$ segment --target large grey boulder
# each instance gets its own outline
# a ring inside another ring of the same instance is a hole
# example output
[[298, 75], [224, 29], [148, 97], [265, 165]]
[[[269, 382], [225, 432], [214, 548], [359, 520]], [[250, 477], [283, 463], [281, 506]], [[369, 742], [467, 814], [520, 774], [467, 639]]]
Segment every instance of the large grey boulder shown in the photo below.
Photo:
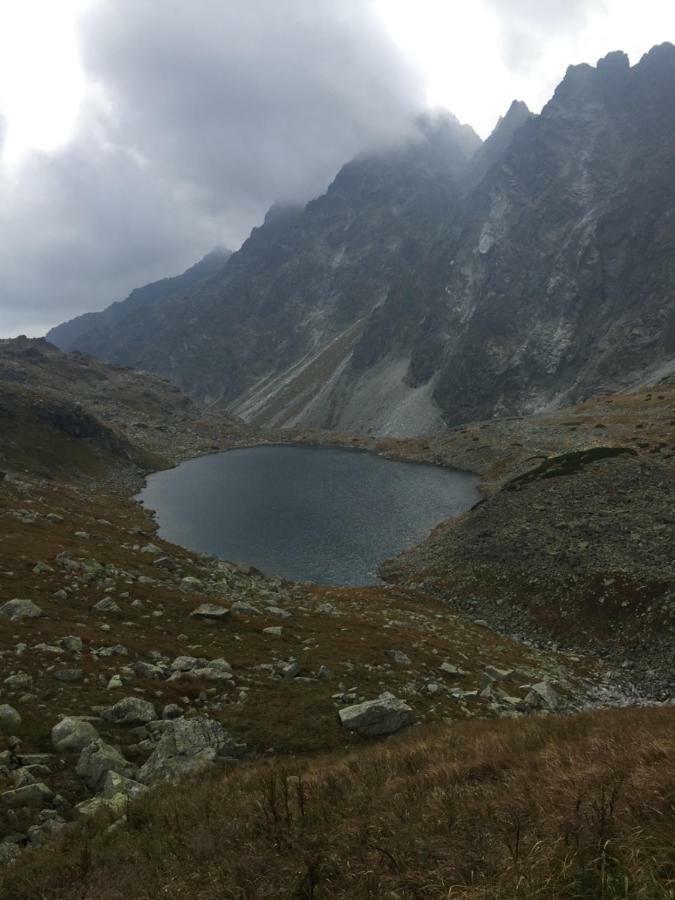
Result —
[[382, 694], [378, 699], [349, 706], [339, 710], [339, 717], [343, 727], [355, 731], [364, 736], [371, 737], [394, 733], [405, 727], [413, 724], [416, 720], [415, 712], [406, 703], [388, 692]]
[[122, 756], [120, 752], [110, 745], [99, 739], [94, 741], [82, 750], [76, 769], [76, 773], [90, 789], [95, 790], [101, 785], [107, 772], [112, 771], [130, 778], [134, 778], [136, 773], [136, 767]]
[[76, 717], [65, 717], [52, 728], [51, 735], [52, 745], [57, 752], [80, 751], [99, 738], [97, 730], [89, 721]]
[[0, 608], [0, 617], [14, 621], [18, 621], [29, 618], [38, 618], [45, 615], [44, 611], [32, 601], [28, 599], [15, 598], [3, 604]]
[[122, 699], [112, 706], [102, 710], [101, 715], [106, 721], [132, 726], [144, 725], [159, 718], [152, 703], [139, 697], [128, 696]]
[[236, 741], [223, 727], [220, 723], [207, 717], [194, 717], [196, 718], [171, 720], [170, 727], [164, 732], [155, 750], [140, 770], [138, 780], [143, 783], [149, 785], [195, 771], [210, 765], [219, 757], [242, 757], [246, 749], [246, 745]]
[[22, 720], [21, 716], [15, 708], [8, 704], [2, 704], [0, 707], [0, 731], [12, 733], [18, 728]]

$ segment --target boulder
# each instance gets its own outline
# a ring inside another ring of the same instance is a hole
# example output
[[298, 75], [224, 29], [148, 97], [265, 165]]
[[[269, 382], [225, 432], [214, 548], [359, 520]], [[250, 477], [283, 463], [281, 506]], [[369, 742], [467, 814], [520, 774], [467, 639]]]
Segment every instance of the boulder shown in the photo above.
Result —
[[162, 680], [166, 675], [165, 670], [159, 666], [142, 660], [137, 660], [134, 665], [134, 673], [140, 678], [151, 680]]
[[199, 661], [197, 658], [190, 656], [179, 656], [173, 660], [173, 661], [170, 665], [170, 669], [174, 672], [182, 672], [189, 671], [199, 665]]
[[38, 618], [45, 615], [44, 611], [31, 600], [15, 598], [3, 604], [0, 608], [0, 617], [14, 621], [19, 621], [23, 619]]
[[28, 690], [32, 687], [33, 679], [31, 675], [21, 671], [12, 675], [11, 675], [4, 679], [4, 683], [8, 689], [17, 691], [24, 690]]
[[265, 609], [265, 613], [273, 616], [277, 618], [291, 618], [291, 613], [285, 609], [275, 606], [267, 606]]
[[95, 816], [104, 811], [117, 816], [125, 812], [128, 804], [128, 797], [121, 793], [108, 798], [104, 797], [97, 797], [78, 803], [74, 808], [78, 816], [87, 818]]
[[8, 865], [16, 860], [19, 856], [21, 852], [19, 845], [9, 840], [7, 840], [0, 843], [0, 867]]
[[222, 606], [209, 603], [204, 603], [191, 612], [191, 617], [200, 620], [208, 622], [221, 622], [226, 620], [230, 615], [230, 610]]
[[149, 785], [201, 769], [215, 762], [218, 757], [240, 757], [245, 753], [246, 746], [238, 742], [226, 731], [220, 723], [207, 717], [172, 719], [167, 723], [171, 726], [163, 734], [155, 750], [140, 770], [138, 778], [143, 784]]
[[541, 708], [552, 710], [559, 709], [564, 705], [562, 699], [549, 682], [544, 681], [532, 686], [525, 698], [524, 702], [525, 706], [536, 709]]
[[12, 733], [20, 726], [22, 719], [20, 714], [15, 708], [8, 704], [2, 704], [0, 707], [0, 731], [7, 733]]
[[510, 677], [513, 673], [513, 669], [501, 669], [491, 665], [487, 665], [484, 671], [487, 678], [493, 681], [500, 681]]
[[54, 795], [50, 788], [43, 783], [36, 782], [5, 792], [0, 795], [0, 806], [11, 809], [15, 809], [23, 807], [37, 807], [41, 808], [50, 803]]
[[61, 669], [53, 672], [53, 677], [58, 680], [64, 683], [78, 683], [83, 681], [85, 676], [83, 670], [79, 669]]
[[339, 718], [343, 727], [369, 737], [394, 733], [405, 727], [413, 724], [416, 720], [415, 712], [403, 701], [386, 692], [381, 695], [378, 699], [349, 706], [339, 710]]
[[397, 649], [384, 650], [386, 656], [395, 664], [401, 666], [406, 667], [411, 665], [411, 659], [403, 652]]
[[455, 678], [460, 678], [466, 675], [466, 672], [457, 666], [448, 662], [442, 662], [439, 667], [440, 671], [449, 676]]
[[136, 768], [122, 756], [120, 752], [110, 745], [99, 739], [86, 746], [82, 751], [76, 769], [76, 773], [90, 789], [96, 790], [102, 782], [107, 772], [112, 771], [130, 778], [134, 777], [136, 773]]
[[246, 601], [239, 600], [231, 604], [230, 611], [243, 615], [257, 616], [262, 615], [261, 611], [256, 607]]
[[83, 642], [81, 638], [76, 636], [66, 636], [60, 640], [60, 644], [65, 651], [76, 653], [82, 652], [83, 647]]
[[112, 798], [118, 795], [122, 795], [134, 799], [140, 796], [147, 791], [147, 787], [137, 781], [131, 779], [112, 771], [108, 771], [105, 775], [102, 783], [101, 792], [103, 797], [108, 798]]
[[106, 721], [132, 726], [143, 725], [158, 718], [156, 711], [152, 703], [139, 697], [128, 696], [120, 700], [112, 706], [102, 710], [101, 715]]
[[120, 607], [111, 597], [105, 597], [94, 605], [92, 608], [92, 612], [99, 613], [115, 613], [120, 612]]
[[80, 751], [99, 737], [95, 727], [89, 721], [76, 717], [65, 717], [52, 728], [51, 735], [52, 745], [57, 752]]

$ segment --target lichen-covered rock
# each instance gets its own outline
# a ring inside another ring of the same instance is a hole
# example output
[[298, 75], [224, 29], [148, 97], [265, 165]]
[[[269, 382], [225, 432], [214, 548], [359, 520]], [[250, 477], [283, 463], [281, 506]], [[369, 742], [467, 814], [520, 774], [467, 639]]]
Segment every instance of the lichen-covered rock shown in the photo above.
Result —
[[84, 719], [76, 717], [66, 717], [53, 727], [51, 733], [52, 745], [57, 752], [82, 751], [86, 746], [99, 738], [98, 733], [94, 725]]
[[143, 725], [158, 718], [156, 711], [152, 703], [139, 697], [128, 696], [122, 699], [112, 706], [105, 709], [101, 712], [101, 716], [107, 721], [132, 726]]
[[108, 771], [104, 777], [101, 788], [101, 793], [104, 798], [111, 798], [121, 794], [130, 798], [134, 799], [142, 795], [149, 788], [139, 782], [112, 771]]
[[14, 621], [19, 621], [23, 619], [39, 618], [45, 615], [44, 611], [30, 599], [15, 598], [3, 604], [0, 608], [0, 617]]
[[136, 774], [136, 767], [124, 758], [120, 752], [110, 745], [99, 739], [91, 743], [82, 750], [76, 769], [76, 773], [90, 789], [97, 790], [102, 783], [107, 772], [112, 771], [133, 779]]
[[226, 731], [220, 723], [207, 717], [197, 717], [188, 719], [184, 718], [169, 721], [170, 726], [162, 736], [155, 750], [140, 770], [138, 780], [148, 785], [176, 777], [205, 767], [215, 762], [218, 757], [242, 757], [246, 749], [246, 745], [237, 741]]

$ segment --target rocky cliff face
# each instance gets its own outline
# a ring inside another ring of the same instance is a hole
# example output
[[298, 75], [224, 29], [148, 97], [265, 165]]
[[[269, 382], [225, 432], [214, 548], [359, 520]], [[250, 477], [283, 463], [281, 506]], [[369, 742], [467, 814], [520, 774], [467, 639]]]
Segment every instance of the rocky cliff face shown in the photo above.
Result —
[[85, 332], [70, 345], [113, 361], [159, 371], [202, 400], [223, 402], [246, 419], [277, 425], [312, 425], [390, 434], [420, 433], [461, 421], [549, 408], [602, 390], [624, 386], [675, 366], [675, 46], [657, 46], [631, 69], [624, 53], [612, 53], [596, 65], [571, 67], [541, 116], [532, 116], [524, 105], [515, 102], [485, 145], [453, 119], [422, 123], [419, 139], [383, 155], [355, 160], [343, 168], [326, 194], [302, 209], [274, 209], [225, 267], [191, 291], [154, 305], [151, 318], [142, 308], [114, 323], [103, 336]]

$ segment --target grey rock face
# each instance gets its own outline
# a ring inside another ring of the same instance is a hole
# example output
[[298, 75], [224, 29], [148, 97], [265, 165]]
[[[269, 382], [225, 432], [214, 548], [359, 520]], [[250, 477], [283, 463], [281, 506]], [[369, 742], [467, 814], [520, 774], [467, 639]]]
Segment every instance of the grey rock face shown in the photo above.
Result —
[[135, 766], [129, 762], [112, 746], [99, 739], [86, 746], [82, 751], [76, 769], [76, 773], [90, 789], [95, 790], [100, 786], [107, 772], [112, 771], [133, 779], [136, 772]]
[[30, 599], [25, 599], [15, 598], [3, 604], [0, 608], [0, 617], [14, 621], [19, 621], [23, 619], [39, 618], [45, 615], [44, 611]]
[[413, 724], [416, 720], [415, 714], [410, 705], [386, 692], [377, 699], [345, 707], [339, 711], [339, 716], [342, 726], [350, 730], [356, 731], [363, 736], [372, 737], [394, 733], [405, 727]]
[[245, 751], [245, 745], [236, 741], [217, 721], [204, 717], [171, 720], [167, 723], [171, 726], [163, 734], [155, 750], [139, 771], [139, 781], [147, 785], [174, 778], [210, 765], [219, 757], [241, 757]]
[[97, 730], [90, 722], [74, 717], [66, 717], [53, 727], [51, 733], [52, 745], [57, 752], [80, 751], [99, 738]]

